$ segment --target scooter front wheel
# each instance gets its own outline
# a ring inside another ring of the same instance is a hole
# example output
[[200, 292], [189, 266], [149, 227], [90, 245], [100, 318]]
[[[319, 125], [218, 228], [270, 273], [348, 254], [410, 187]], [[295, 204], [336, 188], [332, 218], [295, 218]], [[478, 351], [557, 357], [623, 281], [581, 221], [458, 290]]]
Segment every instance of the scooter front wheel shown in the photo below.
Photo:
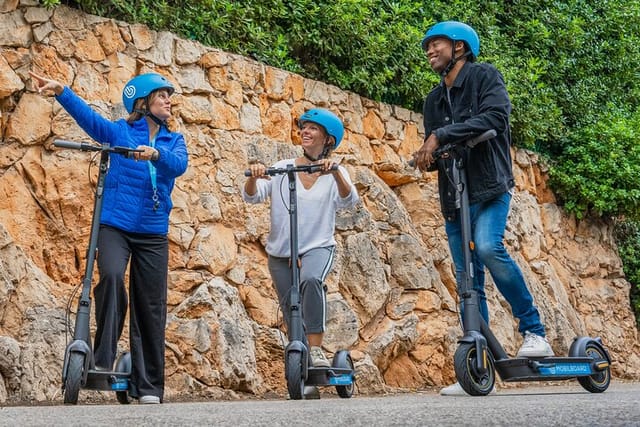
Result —
[[[580, 385], [586, 390], [592, 393], [602, 393], [609, 387], [611, 376], [609, 364], [607, 363], [606, 368], [601, 371], [589, 376], [578, 377], [577, 379]], [[588, 342], [585, 347], [583, 356], [589, 357], [596, 360], [603, 361], [607, 361], [607, 357], [603, 349], [599, 345], [594, 342]]]
[[285, 371], [288, 391], [290, 399], [295, 400], [299, 400], [303, 398], [304, 394], [304, 384], [302, 368], [302, 353], [298, 351], [289, 351], [286, 355]]
[[129, 397], [127, 392], [125, 391], [117, 391], [116, 394], [117, 401], [121, 404], [127, 404], [131, 403], [131, 399]]
[[479, 354], [477, 352], [475, 343], [461, 343], [457, 349], [454, 356], [454, 367], [457, 379], [462, 388], [470, 395], [475, 396], [484, 396], [489, 394], [493, 389], [495, 382], [495, 367], [493, 358], [490, 352], [487, 350], [486, 361], [487, 368], [485, 372], [479, 372], [477, 367]]
[[64, 386], [64, 404], [77, 404], [83, 374], [84, 364], [84, 354], [77, 352], [71, 352], [69, 356], [69, 361], [68, 363]]

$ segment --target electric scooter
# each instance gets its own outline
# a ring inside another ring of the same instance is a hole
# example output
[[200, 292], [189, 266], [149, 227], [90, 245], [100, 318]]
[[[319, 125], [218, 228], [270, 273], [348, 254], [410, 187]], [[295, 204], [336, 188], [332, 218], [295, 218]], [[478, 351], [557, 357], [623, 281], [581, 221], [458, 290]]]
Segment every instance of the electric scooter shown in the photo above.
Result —
[[494, 387], [496, 370], [504, 382], [566, 380], [575, 378], [584, 389], [593, 393], [602, 393], [608, 388], [611, 378], [610, 367], [611, 359], [601, 339], [582, 336], [574, 338], [567, 357], [513, 358], [509, 357], [480, 314], [478, 293], [473, 288], [473, 257], [474, 243], [472, 239], [470, 219], [466, 167], [465, 162], [468, 157], [468, 151], [478, 144], [496, 136], [496, 130], [490, 130], [475, 138], [459, 143], [448, 143], [434, 152], [434, 159], [449, 157], [453, 159], [454, 167], [460, 172], [453, 175], [456, 190], [460, 198], [460, 215], [465, 269], [461, 282], [460, 296], [463, 309], [462, 322], [464, 334], [459, 340], [454, 357], [454, 367], [457, 379], [462, 388], [471, 396], [484, 396], [490, 393]]
[[84, 275], [77, 310], [73, 339], [66, 347], [63, 365], [62, 380], [65, 404], [77, 404], [80, 389], [115, 391], [118, 402], [122, 404], [131, 403], [128, 394], [131, 366], [131, 357], [129, 352], [125, 352], [118, 357], [114, 370], [99, 370], [95, 368], [94, 356], [90, 339], [90, 322], [91, 300], [90, 295], [94, 264], [96, 258], [99, 224], [103, 201], [104, 183], [108, 168], [109, 160], [109, 154], [113, 153], [129, 157], [134, 153], [142, 150], [105, 144], [99, 145], [60, 140], [54, 140], [54, 146], [64, 148], [86, 151], [96, 151], [100, 152], [99, 172], [96, 186], [92, 221]]
[[[309, 351], [303, 326], [298, 259], [299, 259], [298, 242], [297, 195], [295, 173], [313, 173], [321, 170], [322, 166], [317, 164], [295, 166], [291, 164], [283, 168], [267, 168], [265, 174], [271, 176], [286, 174], [288, 178], [289, 199], [290, 237], [291, 268], [292, 286], [290, 294], [290, 321], [288, 327], [288, 336], [289, 342], [285, 349], [285, 375], [290, 399], [295, 400], [310, 398], [313, 393], [305, 393], [305, 386], [335, 386], [338, 395], [342, 398], [351, 398], [354, 392], [355, 376], [354, 365], [348, 350], [338, 350], [333, 357], [331, 367], [313, 367], [310, 362]], [[247, 170], [244, 176], [251, 176], [251, 171]], [[332, 169], [337, 169], [336, 165]]]

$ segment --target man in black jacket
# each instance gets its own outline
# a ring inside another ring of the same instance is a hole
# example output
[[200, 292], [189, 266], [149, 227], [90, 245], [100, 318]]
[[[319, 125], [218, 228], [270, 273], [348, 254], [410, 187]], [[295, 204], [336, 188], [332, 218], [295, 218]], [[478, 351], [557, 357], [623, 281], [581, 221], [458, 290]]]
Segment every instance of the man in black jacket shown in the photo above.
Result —
[[[498, 136], [473, 147], [466, 158], [472, 236], [475, 246], [473, 253], [474, 274], [473, 285], [479, 296], [481, 314], [488, 324], [489, 317], [484, 288], [484, 267], [488, 269], [498, 289], [510, 305], [514, 315], [519, 321], [519, 332], [525, 337], [517, 357], [536, 357], [553, 356], [553, 351], [545, 337], [545, 330], [521, 271], [505, 249], [503, 239], [514, 186], [511, 157], [509, 120], [511, 105], [504, 81], [498, 70], [490, 64], [475, 63], [479, 50], [479, 39], [474, 29], [460, 22], [447, 21], [438, 23], [428, 30], [422, 42], [422, 47], [428, 58], [431, 68], [442, 76], [441, 83], [426, 96], [423, 109], [426, 138], [423, 145], [414, 155], [414, 162], [420, 170], [438, 170], [440, 202], [450, 249], [455, 265], [459, 288], [464, 267], [459, 205], [453, 182], [453, 174], [457, 172], [450, 158], [434, 161], [433, 153], [439, 146], [449, 143], [462, 143], [491, 129], [496, 130]], [[465, 394], [457, 382], [442, 390], [440, 394], [449, 395]]]

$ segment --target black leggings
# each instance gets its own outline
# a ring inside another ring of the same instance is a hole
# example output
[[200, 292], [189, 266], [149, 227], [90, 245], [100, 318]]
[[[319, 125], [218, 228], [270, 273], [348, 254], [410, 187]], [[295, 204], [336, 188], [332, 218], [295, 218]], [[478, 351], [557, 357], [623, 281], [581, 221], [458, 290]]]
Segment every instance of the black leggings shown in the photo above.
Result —
[[[167, 303], [168, 241], [167, 236], [130, 233], [112, 227], [101, 225], [98, 237], [98, 253], [97, 258], [100, 280], [94, 291], [97, 329], [94, 342], [95, 350], [94, 354], [96, 366], [112, 369], [115, 360], [117, 349], [117, 344], [122, 332], [129, 302], [131, 307], [129, 326], [132, 369], [129, 394], [133, 397], [148, 395], [163, 397], [164, 383], [165, 328], [167, 311]], [[125, 285], [125, 270], [130, 261], [128, 295]]]

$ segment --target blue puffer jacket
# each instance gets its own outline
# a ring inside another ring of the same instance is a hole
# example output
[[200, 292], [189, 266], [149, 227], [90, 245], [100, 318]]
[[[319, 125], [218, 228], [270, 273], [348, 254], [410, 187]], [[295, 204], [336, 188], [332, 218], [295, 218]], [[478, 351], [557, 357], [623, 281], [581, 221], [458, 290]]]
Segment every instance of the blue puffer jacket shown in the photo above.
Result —
[[[105, 189], [100, 223], [112, 226], [128, 232], [165, 235], [168, 231], [169, 215], [172, 208], [171, 194], [176, 178], [186, 171], [188, 160], [186, 145], [182, 134], [168, 131], [163, 125], [156, 136], [155, 147], [160, 153], [159, 159], [152, 162], [157, 172], [157, 190], [160, 205], [154, 212], [153, 191], [148, 161], [136, 161], [117, 154], [110, 155], [109, 169], [105, 181]], [[149, 145], [149, 128], [145, 117], [130, 125], [123, 118], [113, 122], [106, 119], [97, 113], [70, 89], [66, 86], [62, 93], [55, 98], [75, 120], [82, 129], [99, 143], [108, 143], [114, 146], [125, 146], [134, 148], [140, 145]]]

